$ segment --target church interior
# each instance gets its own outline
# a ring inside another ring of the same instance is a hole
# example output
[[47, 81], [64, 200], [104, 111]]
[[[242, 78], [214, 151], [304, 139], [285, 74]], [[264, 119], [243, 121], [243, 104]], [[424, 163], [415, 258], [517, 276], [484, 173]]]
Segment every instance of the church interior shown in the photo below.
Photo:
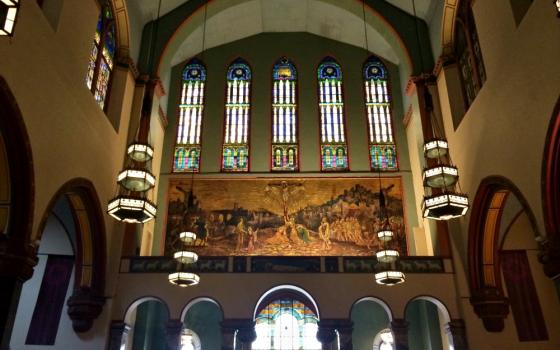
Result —
[[560, 45], [560, 0], [0, 0], [0, 349], [219, 350], [375, 350], [560, 349]]

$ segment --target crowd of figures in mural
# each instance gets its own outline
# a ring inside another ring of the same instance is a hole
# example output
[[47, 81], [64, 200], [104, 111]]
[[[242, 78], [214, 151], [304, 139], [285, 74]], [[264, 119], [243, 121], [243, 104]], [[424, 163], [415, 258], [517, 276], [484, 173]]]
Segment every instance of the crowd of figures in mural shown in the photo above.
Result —
[[[264, 178], [242, 179], [198, 179], [194, 181], [192, 203], [187, 203], [192, 186], [188, 180], [172, 180], [170, 184], [166, 236], [166, 255], [170, 254], [178, 245], [178, 234], [183, 231], [193, 231], [199, 236], [194, 246], [198, 254], [204, 256], [254, 255], [269, 256], [370, 256], [382, 246], [375, 233], [383, 224], [380, 213], [379, 196], [380, 186], [385, 195], [388, 223], [395, 233], [394, 247], [405, 255], [407, 251], [407, 245], [403, 211], [401, 178], [397, 177], [382, 178], [346, 178], [340, 179], [312, 178], [268, 179]], [[218, 200], [215, 193], [220, 193]]]

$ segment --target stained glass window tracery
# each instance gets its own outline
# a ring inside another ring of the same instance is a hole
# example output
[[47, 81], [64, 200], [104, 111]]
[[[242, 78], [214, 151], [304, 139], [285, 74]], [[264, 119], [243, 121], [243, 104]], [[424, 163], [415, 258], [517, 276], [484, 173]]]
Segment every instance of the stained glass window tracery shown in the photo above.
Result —
[[272, 171], [294, 171], [298, 169], [297, 110], [297, 98], [296, 94], [297, 84], [297, 72], [293, 63], [286, 58], [281, 58], [273, 67], [273, 102], [272, 107], [273, 111], [272, 132]]
[[457, 57], [464, 94], [465, 102], [467, 107], [471, 105], [486, 80], [486, 73], [475, 23], [470, 2], [465, 1], [460, 3], [460, 7], [458, 12], [456, 29], [455, 34], [455, 53]]
[[396, 152], [396, 148], [394, 141], [391, 113], [391, 97], [388, 86], [388, 79], [387, 70], [384, 64], [376, 57], [372, 56], [364, 64], [363, 71], [366, 105], [366, 110], [368, 122], [369, 148], [371, 169], [376, 171], [383, 170], [398, 170]]
[[319, 101], [321, 133], [321, 169], [324, 171], [348, 170], [348, 165], [347, 146], [345, 138], [344, 104], [343, 100], [342, 83], [342, 71], [340, 66], [333, 58], [327, 57], [321, 63], [318, 68]]
[[98, 105], [103, 109], [105, 108], [111, 75], [113, 69], [116, 46], [116, 42], [115, 23], [112, 11], [110, 5], [106, 3], [103, 7], [97, 23], [93, 44], [90, 52], [89, 61], [86, 78], [86, 86], [91, 90]]
[[235, 172], [246, 172], [249, 168], [249, 145], [250, 105], [250, 95], [251, 73], [249, 65], [243, 59], [237, 59], [228, 67], [227, 76], [226, 107], [224, 138], [222, 156], [222, 171]]
[[176, 144], [174, 156], [173, 172], [198, 172], [200, 167], [201, 141], [201, 133], [204, 105], [204, 97], [206, 77], [206, 70], [202, 62], [196, 59], [192, 59], [185, 67], [182, 74], [182, 84], [181, 97], [179, 107], [179, 115]]
[[311, 350], [321, 350], [321, 344], [316, 337], [318, 326], [318, 318], [312, 310], [299, 301], [291, 299], [279, 299], [266, 306], [257, 316], [255, 322], [255, 330], [257, 334], [257, 338], [252, 344], [252, 349], [257, 350], [290, 350], [294, 349]]

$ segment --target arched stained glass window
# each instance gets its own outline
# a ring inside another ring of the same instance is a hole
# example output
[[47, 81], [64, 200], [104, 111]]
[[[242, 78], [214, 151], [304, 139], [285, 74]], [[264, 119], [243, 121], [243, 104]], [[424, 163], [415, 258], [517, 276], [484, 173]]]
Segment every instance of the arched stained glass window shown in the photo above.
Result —
[[281, 58], [273, 67], [273, 102], [272, 107], [273, 111], [272, 134], [272, 170], [277, 171], [294, 171], [298, 169], [297, 108], [297, 72], [295, 66], [286, 58]]
[[321, 119], [320, 123], [321, 127], [321, 170], [326, 171], [348, 170], [347, 146], [345, 138], [344, 105], [342, 87], [342, 73], [340, 65], [332, 58], [326, 57], [318, 67], [319, 97], [319, 106]]
[[235, 172], [246, 172], [249, 168], [249, 142], [250, 108], [250, 96], [251, 70], [247, 63], [241, 59], [237, 59], [229, 67], [227, 73], [227, 83], [225, 117], [225, 124], [223, 148], [222, 159], [222, 171]]
[[461, 1], [458, 12], [455, 33], [455, 53], [458, 60], [465, 101], [467, 107], [471, 105], [486, 80], [486, 73], [473, 14], [470, 1]]
[[112, 11], [109, 4], [105, 4], [102, 9], [94, 36], [94, 40], [90, 54], [89, 62], [86, 79], [86, 84], [93, 94], [96, 101], [101, 108], [105, 109], [111, 74], [113, 69], [116, 44], [115, 23]]
[[281, 299], [273, 302], [266, 306], [257, 316], [255, 322], [255, 329], [257, 336], [256, 340], [252, 344], [252, 350], [291, 350], [295, 349], [310, 350], [321, 350], [321, 344], [316, 338], [318, 327], [318, 318], [312, 310], [299, 301], [291, 299]]
[[364, 65], [363, 71], [365, 90], [366, 107], [368, 122], [369, 146], [371, 170], [397, 170], [397, 166], [396, 147], [394, 143], [391, 114], [391, 98], [388, 87], [388, 79], [386, 67], [377, 57], [371, 56]]
[[200, 164], [201, 144], [201, 132], [204, 104], [204, 90], [206, 78], [206, 70], [203, 63], [196, 59], [192, 59], [185, 67], [182, 74], [182, 87], [181, 98], [179, 106], [179, 114], [177, 135], [173, 167], [173, 172], [195, 172], [199, 171]]

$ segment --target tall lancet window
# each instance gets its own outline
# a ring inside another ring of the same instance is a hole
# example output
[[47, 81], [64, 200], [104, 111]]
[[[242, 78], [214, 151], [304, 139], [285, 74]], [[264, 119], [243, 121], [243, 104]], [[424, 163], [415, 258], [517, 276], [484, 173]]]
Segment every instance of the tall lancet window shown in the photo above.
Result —
[[396, 147], [394, 143], [391, 114], [391, 96], [389, 92], [387, 70], [383, 63], [377, 58], [372, 56], [365, 62], [363, 70], [365, 89], [366, 108], [368, 121], [369, 147], [371, 169], [376, 171], [383, 170], [397, 170]]
[[294, 65], [287, 58], [282, 58], [273, 66], [273, 103], [272, 107], [273, 111], [272, 134], [272, 171], [294, 171], [298, 170], [297, 108], [297, 97], [296, 93], [297, 77], [297, 72]]
[[222, 158], [222, 171], [235, 172], [246, 172], [249, 168], [249, 136], [250, 114], [250, 94], [251, 72], [250, 68], [246, 62], [241, 59], [237, 59], [229, 67], [227, 73], [227, 81], [225, 123], [224, 138]]
[[347, 146], [345, 136], [344, 105], [342, 87], [342, 73], [340, 65], [332, 58], [328, 57], [323, 60], [318, 69], [319, 93], [319, 104], [321, 120], [321, 169], [324, 171], [329, 171], [348, 170], [348, 165]]
[[182, 87], [181, 98], [179, 106], [179, 117], [173, 169], [174, 172], [195, 172], [199, 171], [200, 165], [201, 143], [201, 129], [204, 105], [204, 90], [206, 78], [206, 70], [203, 63], [196, 59], [192, 59], [185, 67], [182, 74]]
[[86, 84], [93, 94], [96, 102], [103, 109], [105, 108], [111, 75], [113, 69], [116, 44], [115, 23], [112, 11], [110, 5], [106, 3], [103, 7], [99, 17], [96, 30], [94, 36], [94, 41], [90, 53], [89, 62], [86, 79]]

